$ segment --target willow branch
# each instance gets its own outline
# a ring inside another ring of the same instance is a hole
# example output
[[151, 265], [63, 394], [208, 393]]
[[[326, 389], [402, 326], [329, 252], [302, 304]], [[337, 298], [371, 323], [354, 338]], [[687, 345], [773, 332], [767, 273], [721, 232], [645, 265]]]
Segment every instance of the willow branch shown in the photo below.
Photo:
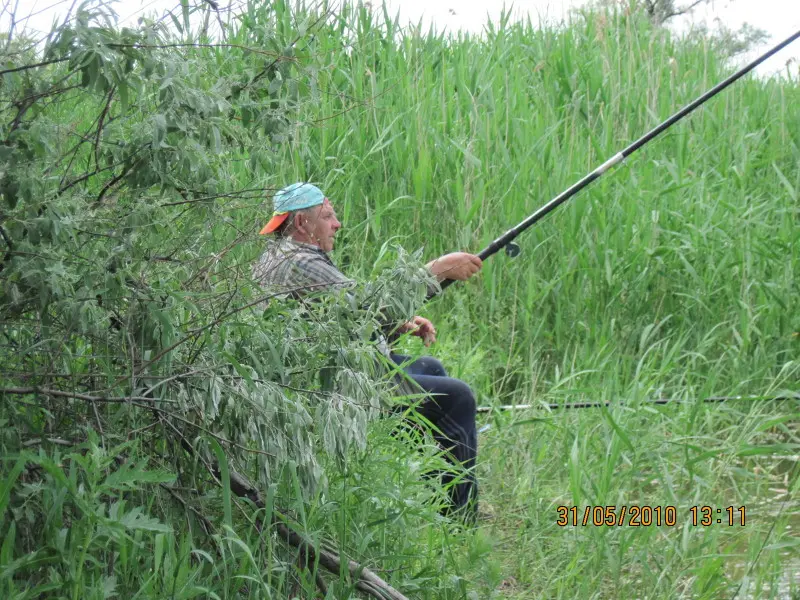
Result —
[[111, 43], [106, 46], [112, 48], [151, 49], [202, 48], [212, 49], [223, 48], [228, 48], [239, 49], [256, 54], [272, 57], [277, 61], [283, 61], [296, 62], [295, 58], [282, 55], [278, 53], [262, 50], [253, 47], [237, 44], [224, 43], [219, 44], [186, 43], [164, 44], [129, 44]]
[[[35, 394], [39, 394], [54, 397], [60, 397], [76, 399], [89, 402], [114, 403], [144, 402], [151, 403], [155, 401], [153, 397], [135, 396], [122, 396], [118, 397], [98, 396], [91, 396], [91, 395], [39, 387], [26, 387], [24, 388], [14, 387], [8, 388], [0, 388], [0, 394], [24, 395]], [[169, 400], [159, 400], [162, 402], [174, 402]]]
[[30, 65], [26, 65], [10, 69], [0, 70], [0, 76], [11, 73], [23, 71], [48, 65], [68, 61], [70, 58], [60, 58], [58, 59], [54, 59], [35, 64]]
[[[151, 397], [136, 396], [112, 397], [95, 396], [46, 388], [29, 387], [27, 388], [0, 388], [0, 395], [6, 394], [21, 395], [39, 394], [54, 397], [62, 397], [75, 399], [91, 403], [99, 402], [106, 403], [125, 403], [140, 408], [156, 411], [196, 429], [214, 438], [220, 442], [252, 454], [257, 454], [274, 457], [272, 453], [247, 447], [214, 433], [206, 428], [174, 413], [154, 405], [155, 399]], [[177, 402], [163, 399], [158, 402]]]

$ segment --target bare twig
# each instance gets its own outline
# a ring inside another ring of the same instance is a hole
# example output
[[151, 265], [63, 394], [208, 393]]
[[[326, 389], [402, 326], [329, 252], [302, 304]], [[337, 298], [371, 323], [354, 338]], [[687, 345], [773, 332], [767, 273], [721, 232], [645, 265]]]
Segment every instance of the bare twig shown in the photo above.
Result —
[[98, 206], [102, 202], [103, 198], [110, 189], [118, 183], [126, 176], [138, 167], [143, 161], [143, 159], [138, 159], [120, 174], [116, 176], [104, 185], [94, 202], [94, 206]]
[[243, 305], [230, 310], [207, 324], [190, 331], [184, 336], [169, 346], [160, 351], [151, 359], [141, 364], [138, 369], [132, 366], [131, 372], [117, 379], [109, 389], [117, 386], [126, 381], [136, 377], [143, 373], [145, 369], [188, 341], [222, 323], [225, 319], [265, 302], [270, 299], [281, 296], [298, 292], [317, 289], [322, 289], [330, 284], [326, 282], [316, 284], [310, 284], [263, 295], [252, 301]]
[[102, 421], [97, 408], [97, 403], [93, 401], [91, 404], [95, 418], [99, 434], [100, 432], [101, 439], [104, 443], [105, 438], [104, 429], [102, 425]]
[[10, 12], [10, 25], [8, 30], [7, 35], [6, 49], [10, 48], [12, 40], [16, 25], [16, 20], [19, 2], [19, 0], [15, 0], [14, 8]]
[[250, 448], [244, 446], [212, 432], [206, 428], [167, 410], [151, 405], [143, 405], [131, 401], [130, 405], [155, 411], [168, 416], [207, 434], [222, 443], [232, 446], [249, 453], [273, 457], [276, 455], [265, 451]]
[[0, 70], [0, 76], [11, 73], [18, 72], [49, 65], [68, 61], [70, 58], [60, 58], [41, 62], [39, 63], [12, 68], [10, 69]]
[[[240, 449], [249, 453], [274, 457], [274, 454], [260, 450], [249, 448], [212, 432], [204, 427], [172, 412], [154, 405], [155, 399], [151, 397], [136, 396], [118, 397], [109, 397], [95, 396], [46, 388], [29, 387], [27, 388], [0, 388], [0, 395], [5, 394], [22, 395], [39, 394], [54, 397], [72, 398], [92, 403], [98, 402], [111, 403], [121, 403], [158, 412], [181, 422], [207, 434], [220, 442]], [[162, 399], [158, 402], [177, 402]]]
[[[70, 85], [65, 87], [57, 87], [69, 77], [66, 77], [55, 83], [46, 91], [28, 95], [24, 97], [11, 100], [7, 103], [9, 107], [18, 107], [18, 112], [22, 106], [26, 112], [35, 101], [52, 96], [57, 96], [81, 87], [79, 84]], [[22, 116], [18, 115], [15, 120], [21, 120]]]
[[708, 0], [695, 0], [687, 5], [677, 8], [675, 10], [667, 12], [663, 15], [662, 15], [660, 19], [662, 23], [667, 20], [676, 16], [682, 15], [692, 11], [695, 7]]
[[125, 44], [113, 43], [106, 46], [112, 48], [152, 49], [200, 48], [207, 48], [211, 49], [222, 48], [231, 48], [244, 50], [252, 53], [271, 57], [275, 57], [275, 61], [281, 61], [296, 62], [295, 58], [282, 55], [281, 54], [239, 44], [222, 43], [218, 44], [188, 43], [162, 44]]
[[[112, 403], [146, 402], [151, 403], [157, 400], [152, 397], [136, 396], [111, 397], [105, 396], [96, 396], [47, 388], [33, 387], [20, 388], [16, 387], [0, 388], [0, 394], [26, 395], [33, 394], [39, 394], [54, 397], [58, 397], [71, 398], [89, 402]], [[168, 400], [158, 400], [160, 402], [176, 402]]]
[[3, 239], [7, 246], [7, 249], [4, 256], [2, 263], [0, 263], [0, 273], [4, 269], [6, 261], [7, 263], [13, 254], [13, 245], [4, 228], [0, 224], [0, 235]]
[[[57, 192], [58, 195], [62, 194], [68, 190], [72, 187], [98, 174], [112, 169], [120, 163], [116, 163], [102, 168], [95, 169], [94, 171], [86, 173], [71, 181], [65, 185], [62, 185]], [[79, 145], [76, 149], [76, 154], [78, 148], [81, 146]]]
[[197, 203], [215, 199], [236, 198], [242, 198], [244, 193], [255, 192], [259, 194], [250, 195], [246, 196], [247, 199], [256, 198], [262, 198], [266, 199], [266, 193], [275, 192], [279, 188], [248, 188], [239, 191], [210, 195], [194, 198], [188, 198], [183, 195], [187, 190], [176, 190], [185, 198], [182, 201], [170, 202], [160, 204], [161, 207], [177, 206], [181, 205]]
[[[267, 74], [279, 62], [279, 58], [276, 58], [246, 84], [243, 89], [251, 87]], [[313, 30], [316, 26], [333, 13], [333, 8], [330, 8], [322, 14], [319, 18], [314, 21], [308, 29], [308, 31]], [[290, 43], [289, 48], [293, 48], [298, 41], [302, 38], [304, 34], [300, 34]], [[230, 98], [231, 94], [227, 97]]]

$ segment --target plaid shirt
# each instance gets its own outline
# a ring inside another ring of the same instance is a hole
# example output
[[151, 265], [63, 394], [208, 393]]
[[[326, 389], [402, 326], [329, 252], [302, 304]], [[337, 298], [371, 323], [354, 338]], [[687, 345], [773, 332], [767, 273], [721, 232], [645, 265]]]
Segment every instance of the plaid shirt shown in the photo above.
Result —
[[[288, 297], [299, 299], [307, 294], [317, 291], [348, 289], [355, 286], [356, 282], [342, 274], [323, 250], [316, 246], [296, 241], [289, 237], [278, 237], [270, 242], [258, 261], [253, 267], [253, 278], [266, 290], [273, 293], [281, 293]], [[383, 335], [378, 340], [378, 348], [386, 357], [390, 355], [389, 341]], [[439, 288], [434, 276], [430, 275], [427, 284], [428, 295], [438, 293]], [[385, 333], [394, 328], [391, 324], [385, 324]]]
[[263, 288], [276, 292], [284, 292], [288, 295], [296, 298], [317, 290], [346, 289], [354, 286], [355, 282], [342, 274], [324, 251], [315, 246], [296, 241], [288, 237], [280, 237], [270, 242], [267, 248], [253, 268], [253, 277]]
[[[283, 292], [286, 296], [298, 299], [309, 293], [328, 290], [349, 289], [356, 285], [355, 281], [346, 277], [342, 274], [323, 250], [316, 246], [296, 241], [288, 237], [278, 237], [277, 240], [271, 241], [257, 263], [253, 266], [253, 277], [266, 290], [278, 293]], [[379, 351], [389, 358], [390, 352], [389, 343], [383, 335], [377, 341]]]
[[[318, 291], [354, 288], [356, 282], [342, 274], [323, 250], [316, 246], [296, 241], [288, 237], [280, 237], [270, 241], [266, 249], [252, 269], [253, 277], [265, 290], [298, 299], [307, 294]], [[405, 377], [400, 377], [398, 392], [407, 395], [419, 393], [419, 388]], [[385, 336], [381, 335], [377, 341], [378, 350], [391, 361], [391, 353], [389, 343]], [[427, 287], [435, 292], [440, 290], [432, 274]]]

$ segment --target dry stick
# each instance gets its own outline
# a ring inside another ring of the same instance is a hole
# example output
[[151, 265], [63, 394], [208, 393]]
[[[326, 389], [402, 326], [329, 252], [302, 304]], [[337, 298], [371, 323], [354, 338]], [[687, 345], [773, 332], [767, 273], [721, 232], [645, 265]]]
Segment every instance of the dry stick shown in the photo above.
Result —
[[10, 387], [8, 388], [0, 388], [0, 394], [26, 395], [33, 394], [40, 394], [48, 396], [70, 398], [88, 402], [115, 403], [128, 403], [132, 401], [145, 402], [176, 402], [169, 400], [158, 400], [152, 397], [136, 396], [109, 397], [107, 396], [95, 396], [79, 393], [40, 387]]
[[[317, 550], [311, 541], [290, 529], [284, 522], [289, 520], [277, 510], [273, 510], [273, 524], [284, 541], [294, 546], [307, 557], [306, 565], [318, 559], [320, 564], [336, 576], [340, 574], [342, 565], [338, 555], [323, 547]], [[347, 560], [347, 566], [350, 574], [356, 582], [356, 588], [370, 594], [378, 600], [408, 600], [406, 596], [396, 590], [369, 569], [352, 560]], [[235, 471], [229, 470], [229, 487], [237, 497], [249, 500], [258, 508], [264, 510], [266, 505], [257, 489], [246, 478]], [[170, 426], [176, 433], [184, 450], [192, 456], [197, 456], [194, 447], [173, 424], [159, 416], [159, 420]], [[199, 457], [210, 473], [217, 485], [222, 485], [219, 469], [208, 464], [203, 458]]]
[[[340, 559], [336, 554], [325, 549], [317, 550], [308, 539], [292, 530], [276, 516], [272, 521], [282, 539], [306, 553], [310, 561], [317, 557], [321, 565], [334, 574], [339, 574], [342, 566]], [[408, 600], [405, 596], [391, 586], [369, 569], [352, 560], [347, 560], [347, 566], [350, 574], [356, 581], [356, 587], [380, 600]], [[248, 499], [261, 510], [266, 506], [258, 491], [246, 478], [234, 471], [230, 471], [230, 488], [237, 496]]]

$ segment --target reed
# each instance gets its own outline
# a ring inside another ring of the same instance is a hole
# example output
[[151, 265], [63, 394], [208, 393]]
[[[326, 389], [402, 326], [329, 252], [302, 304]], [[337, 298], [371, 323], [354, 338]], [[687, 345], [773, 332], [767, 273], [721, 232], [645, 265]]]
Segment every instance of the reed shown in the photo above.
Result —
[[[753, 597], [787, 598], [795, 589], [797, 507], [790, 494], [797, 482], [797, 403], [708, 405], [696, 402], [656, 408], [643, 401], [655, 395], [760, 394], [795, 387], [798, 380], [798, 193], [800, 177], [800, 89], [796, 74], [783, 79], [745, 78], [517, 240], [524, 251], [519, 258], [492, 257], [478, 280], [451, 288], [427, 310], [442, 335], [434, 353], [477, 389], [483, 404], [614, 400], [614, 408], [548, 415], [497, 414], [481, 443], [482, 494], [497, 516], [471, 544], [481, 546], [492, 567], [462, 575], [487, 594], [500, 584], [504, 598], [720, 598], [745, 590]], [[476, 251], [607, 158], [729, 74], [732, 69], [706, 45], [683, 40], [623, 12], [579, 12], [563, 28], [508, 21], [487, 25], [482, 36], [428, 33], [362, 10], [344, 8], [330, 27], [319, 31], [306, 53], [319, 74], [317, 101], [299, 115], [300, 126], [276, 178], [319, 182], [331, 197], [345, 224], [336, 259], [363, 278], [388, 240], [433, 256], [456, 249]], [[674, 527], [561, 527], [556, 524], [557, 506], [676, 506], [678, 521]], [[753, 507], [745, 526], [694, 526], [689, 511], [695, 505]]]

